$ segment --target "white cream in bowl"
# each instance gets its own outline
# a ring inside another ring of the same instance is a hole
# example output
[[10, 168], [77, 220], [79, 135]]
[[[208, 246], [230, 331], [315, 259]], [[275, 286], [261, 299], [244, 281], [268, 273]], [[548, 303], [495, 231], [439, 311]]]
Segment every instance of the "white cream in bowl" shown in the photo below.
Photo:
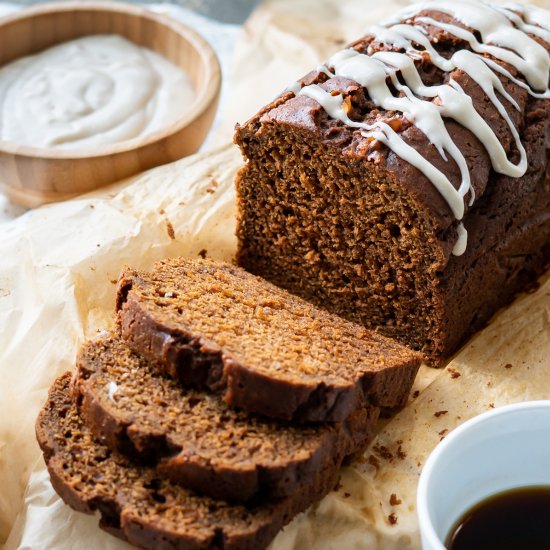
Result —
[[417, 509], [423, 550], [444, 550], [444, 543], [450, 531], [465, 512], [488, 497], [512, 489], [531, 486], [550, 486], [550, 400], [519, 403], [495, 409], [469, 420], [450, 433], [435, 449], [427, 460], [420, 477], [417, 498]]
[[170, 126], [188, 111], [196, 96], [191, 80], [183, 70], [159, 54], [137, 45], [118, 35], [92, 35], [57, 45], [35, 55], [24, 57], [0, 68], [0, 140], [26, 146], [47, 148], [76, 149], [99, 147], [146, 136]]

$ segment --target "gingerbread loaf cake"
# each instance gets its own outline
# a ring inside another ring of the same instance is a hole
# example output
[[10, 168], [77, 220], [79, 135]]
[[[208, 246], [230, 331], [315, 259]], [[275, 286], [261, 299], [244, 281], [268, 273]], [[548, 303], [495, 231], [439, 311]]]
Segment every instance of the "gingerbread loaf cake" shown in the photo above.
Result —
[[404, 405], [420, 364], [420, 355], [384, 337], [315, 306], [234, 265], [207, 260], [178, 258], [159, 262], [150, 273], [126, 269], [118, 283], [117, 306], [121, 336], [131, 348], [185, 385], [221, 393], [228, 405], [275, 418], [301, 421], [343, 421], [361, 406], [395, 408]]
[[201, 494], [229, 501], [267, 501], [305, 491], [334, 469], [338, 469], [345, 457], [364, 448], [373, 435], [378, 413], [376, 407], [362, 407], [342, 423], [309, 425], [299, 425], [265, 419], [229, 408], [218, 396], [202, 391], [182, 388], [178, 382], [162, 374], [147, 361], [130, 350], [122, 341], [110, 333], [87, 343], [81, 348], [77, 361], [77, 373], [73, 381], [73, 390], [85, 423], [97, 439], [111, 449], [154, 466], [158, 476], [167, 478]]
[[334, 464], [302, 490], [289, 497], [246, 505], [229, 504], [224, 501], [198, 495], [168, 480], [151, 467], [141, 465], [97, 442], [81, 417], [70, 392], [71, 374], [67, 373], [57, 380], [50, 390], [48, 399], [37, 420], [36, 434], [46, 462], [54, 488], [67, 504], [77, 511], [88, 513], [99, 512], [101, 528], [141, 548], [155, 550], [163, 548], [179, 548], [189, 550], [260, 550], [266, 547], [283, 525], [333, 488], [338, 480], [338, 467]]
[[473, 0], [435, 0], [413, 6], [392, 21], [379, 26], [297, 82], [236, 131], [235, 139], [247, 161], [237, 177], [239, 260], [241, 266], [310, 301], [422, 351], [432, 364], [439, 364], [529, 282], [543, 272], [550, 259], [550, 182], [548, 175], [550, 116], [549, 68], [550, 28], [548, 10], [531, 7], [495, 7]]

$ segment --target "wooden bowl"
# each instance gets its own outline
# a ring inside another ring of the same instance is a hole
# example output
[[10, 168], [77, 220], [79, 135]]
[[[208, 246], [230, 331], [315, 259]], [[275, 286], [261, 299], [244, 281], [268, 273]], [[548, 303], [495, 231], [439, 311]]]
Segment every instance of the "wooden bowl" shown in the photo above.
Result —
[[191, 78], [197, 94], [196, 99], [182, 118], [163, 130], [146, 136], [99, 148], [66, 150], [23, 146], [0, 140], [0, 186], [12, 201], [27, 207], [34, 207], [45, 203], [69, 198], [136, 174], [152, 167], [173, 161], [195, 152], [201, 145], [211, 125], [218, 102], [221, 76], [218, 60], [208, 43], [195, 32], [179, 22], [153, 13], [143, 8], [121, 3], [55, 3], [25, 10], [0, 21], [0, 66], [27, 55], [39, 52], [56, 44], [88, 35], [101, 34], [118, 34], [141, 46], [154, 50], [184, 69]]

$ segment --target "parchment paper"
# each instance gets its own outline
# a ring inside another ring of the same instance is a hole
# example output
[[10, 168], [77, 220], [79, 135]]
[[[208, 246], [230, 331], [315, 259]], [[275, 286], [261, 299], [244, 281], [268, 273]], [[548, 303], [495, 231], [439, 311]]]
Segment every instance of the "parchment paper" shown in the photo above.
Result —
[[[228, 146], [213, 154], [196, 156], [146, 173], [118, 192], [114, 187], [98, 197], [84, 198], [32, 211], [5, 226], [0, 238], [0, 394], [0, 533], [6, 538], [18, 511], [29, 474], [39, 457], [34, 437], [34, 421], [49, 386], [57, 375], [73, 367], [76, 351], [83, 340], [110, 326], [113, 308], [115, 283], [122, 266], [126, 264], [147, 268], [160, 258], [179, 255], [196, 256], [204, 250], [213, 258], [231, 259], [235, 246], [234, 226], [235, 222], [233, 176], [241, 161], [240, 152]], [[27, 511], [34, 519], [26, 524], [26, 535], [40, 544], [21, 542], [21, 548], [77, 548], [79, 538], [70, 538], [57, 522], [46, 521], [42, 514], [66, 513], [64, 506], [45, 510], [43, 506], [32, 504]], [[20, 532], [14, 531], [7, 548], [18, 547]], [[56, 501], [51, 493], [38, 500], [43, 504]], [[37, 499], [33, 478], [30, 492]], [[79, 516], [71, 528], [78, 531]], [[48, 536], [60, 537], [48, 543]], [[39, 473], [44, 465], [39, 461]]]
[[[240, 154], [230, 145], [211, 153], [199, 155], [152, 171], [90, 197], [32, 211], [0, 228], [0, 540], [7, 548], [57, 550], [88, 548], [122, 549], [129, 546], [98, 530], [96, 518], [72, 512], [52, 491], [34, 436], [34, 421], [51, 382], [60, 373], [73, 367], [75, 353], [83, 340], [110, 326], [115, 280], [125, 262], [145, 269], [159, 258], [179, 255], [196, 256], [204, 249], [211, 257], [229, 259], [235, 251], [233, 177], [241, 162]], [[362, 462], [344, 470], [341, 487], [288, 526], [272, 544], [272, 549], [419, 549], [414, 503], [417, 480], [422, 464], [432, 448], [454, 426], [483, 410], [519, 400], [550, 398], [550, 280], [546, 276], [537, 292], [520, 297], [511, 307], [497, 315], [488, 328], [473, 338], [444, 370], [422, 369], [415, 386], [419, 393], [402, 412], [385, 425]], [[226, 142], [236, 120], [244, 121], [254, 110], [345, 42], [359, 35], [366, 26], [393, 12], [400, 2], [390, 0], [365, 8], [365, 1], [272, 0], [264, 3], [247, 24], [237, 46], [234, 69], [230, 76], [232, 97], [223, 117], [219, 142]], [[392, 492], [402, 503], [390, 506]], [[389, 522], [393, 512], [398, 522]]]

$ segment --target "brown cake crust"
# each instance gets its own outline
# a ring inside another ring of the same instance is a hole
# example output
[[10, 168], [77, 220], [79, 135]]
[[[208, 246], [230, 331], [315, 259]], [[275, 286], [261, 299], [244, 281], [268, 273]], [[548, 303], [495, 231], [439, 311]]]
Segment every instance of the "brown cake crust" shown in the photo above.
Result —
[[342, 463], [344, 458], [364, 448], [373, 435], [379, 410], [375, 407], [361, 408], [343, 423], [305, 426], [297, 426], [284, 422], [274, 422], [231, 409], [218, 397], [204, 392], [182, 388], [177, 382], [160, 374], [157, 369], [133, 352], [120, 340], [109, 334], [85, 344], [81, 349], [77, 361], [77, 373], [73, 382], [75, 396], [81, 405], [81, 415], [94, 435], [109, 448], [146, 461], [157, 469], [159, 474], [201, 494], [230, 501], [267, 500], [291, 495], [308, 488], [326, 470]]
[[227, 404], [252, 412], [276, 418], [303, 421], [342, 421], [365, 404], [386, 408], [401, 407], [406, 400], [421, 360], [419, 355], [398, 344], [320, 309], [233, 265], [207, 260], [188, 260], [182, 258], [159, 262], [149, 274], [126, 269], [118, 283], [117, 306], [121, 335], [131, 348], [159, 366], [163, 371], [187, 385], [222, 393]]
[[137, 464], [97, 442], [83, 422], [70, 395], [71, 373], [66, 373], [57, 380], [50, 390], [48, 399], [37, 420], [36, 433], [54, 488], [64, 501], [77, 511], [88, 513], [99, 511], [101, 515], [100, 526], [109, 532], [141, 548], [156, 550], [160, 548], [178, 548], [188, 550], [255, 550], [265, 548], [283, 525], [333, 488], [338, 478], [338, 468], [334, 465], [327, 469], [308, 487], [293, 496], [260, 504], [242, 505], [230, 505], [222, 501], [200, 496], [158, 475], [152, 468]]
[[[309, 97], [286, 92], [236, 131], [235, 138], [247, 162], [237, 177], [239, 264], [248, 270], [342, 316], [376, 330], [422, 352], [436, 366], [450, 356], [470, 334], [482, 327], [495, 311], [544, 271], [550, 260], [550, 180], [547, 172], [550, 128], [550, 99], [536, 99], [504, 76], [501, 84], [520, 106], [519, 112], [500, 96], [519, 133], [528, 155], [528, 171], [521, 179], [496, 174], [484, 146], [469, 130], [446, 118], [447, 131], [465, 156], [477, 198], [471, 207], [466, 196], [463, 222], [469, 236], [466, 252], [460, 257], [451, 254], [457, 235], [457, 220], [435, 186], [417, 169], [384, 146], [365, 137], [358, 130], [329, 117], [320, 104]], [[351, 120], [369, 123], [382, 119], [390, 123], [397, 133], [458, 187], [461, 175], [455, 162], [445, 162], [426, 136], [401, 113], [387, 112], [373, 104], [365, 89], [352, 80], [313, 71], [301, 83], [318, 83], [324, 90], [345, 96]], [[494, 132], [512, 162], [520, 157], [506, 122], [475, 81], [459, 69], [444, 74], [426, 57], [414, 61], [425, 85], [446, 84], [452, 79], [472, 98], [473, 105]], [[447, 59], [467, 44], [444, 30], [417, 21], [439, 53]], [[368, 36], [351, 45], [359, 52], [397, 50]], [[463, 27], [462, 23], [434, 10], [417, 14]], [[512, 66], [505, 66], [515, 77], [522, 78]], [[535, 36], [536, 40], [548, 49], [548, 45]]]

